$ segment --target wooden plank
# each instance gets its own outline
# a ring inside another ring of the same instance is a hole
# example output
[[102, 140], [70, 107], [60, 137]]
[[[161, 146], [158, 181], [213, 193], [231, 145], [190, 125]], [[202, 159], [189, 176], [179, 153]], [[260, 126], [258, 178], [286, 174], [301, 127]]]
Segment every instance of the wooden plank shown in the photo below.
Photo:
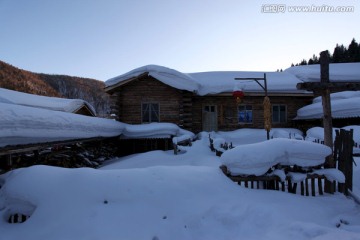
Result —
[[316, 192], [315, 189], [315, 180], [313, 177], [311, 180], [311, 188], [312, 196], [313, 196], [317, 195], [314, 193]]
[[306, 177], [305, 182], [305, 190], [306, 196], [309, 196], [309, 191], [308, 180]]
[[328, 89], [332, 92], [345, 91], [351, 91], [360, 90], [360, 81], [353, 81], [349, 82], [339, 81], [331, 81], [330, 83], [314, 82], [309, 82], [299, 83], [296, 85], [297, 89], [302, 90], [312, 91], [316, 92], [320, 92], [326, 89]]
[[305, 190], [304, 187], [305, 189], [304, 185], [304, 181], [301, 181], [301, 185], [300, 183], [301, 189], [301, 195], [304, 195], [305, 194]]
[[297, 188], [297, 183], [294, 183], [292, 189], [292, 193], [296, 194]]
[[323, 195], [323, 189], [322, 182], [322, 178], [319, 177], [318, 180], [318, 187], [319, 195]]

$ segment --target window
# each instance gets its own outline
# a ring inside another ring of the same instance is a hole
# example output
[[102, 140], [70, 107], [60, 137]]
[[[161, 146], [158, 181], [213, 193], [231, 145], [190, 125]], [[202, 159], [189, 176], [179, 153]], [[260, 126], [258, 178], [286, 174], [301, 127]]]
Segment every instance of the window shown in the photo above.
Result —
[[215, 112], [215, 106], [205, 106], [204, 109], [205, 112]]
[[252, 123], [253, 121], [252, 106], [250, 105], [240, 105], [238, 108], [238, 122], [241, 123]]
[[275, 123], [286, 123], [286, 106], [284, 105], [273, 105], [272, 108], [272, 122]]
[[159, 104], [157, 103], [142, 103], [142, 122], [145, 123], [155, 122], [159, 122]]

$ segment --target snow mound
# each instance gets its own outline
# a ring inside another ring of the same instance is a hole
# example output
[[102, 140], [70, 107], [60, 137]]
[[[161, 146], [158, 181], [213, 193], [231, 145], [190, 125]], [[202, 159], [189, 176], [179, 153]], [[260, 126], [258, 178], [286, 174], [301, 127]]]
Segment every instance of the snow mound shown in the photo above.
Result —
[[[304, 138], [308, 141], [316, 141], [314, 140], [324, 141], [324, 129], [321, 127], [314, 127], [309, 129], [308, 129], [306, 133], [306, 138]], [[360, 153], [360, 126], [356, 125], [352, 125], [348, 126], [341, 128], [348, 131], [351, 129], [353, 129], [353, 139], [357, 147], [355, 145], [353, 148], [353, 153]], [[336, 136], [336, 130], [339, 130], [339, 128], [333, 128], [333, 140], [335, 140]]]
[[273, 129], [270, 133], [272, 138], [282, 138], [293, 139], [302, 140], [304, 139], [301, 133], [297, 132], [294, 132], [283, 129]]
[[223, 153], [221, 157], [221, 162], [228, 168], [232, 175], [255, 175], [257, 176], [265, 174], [271, 167], [278, 164], [285, 165], [297, 165], [302, 167], [317, 166], [323, 164], [326, 157], [332, 153], [332, 150], [328, 147], [320, 144], [304, 141], [278, 138], [280, 139], [273, 139], [258, 143], [238, 146]]
[[336, 181], [340, 183], [345, 183], [345, 175], [339, 170], [334, 168], [331, 168], [327, 169], [320, 169], [313, 172], [316, 174], [323, 175], [330, 181]]

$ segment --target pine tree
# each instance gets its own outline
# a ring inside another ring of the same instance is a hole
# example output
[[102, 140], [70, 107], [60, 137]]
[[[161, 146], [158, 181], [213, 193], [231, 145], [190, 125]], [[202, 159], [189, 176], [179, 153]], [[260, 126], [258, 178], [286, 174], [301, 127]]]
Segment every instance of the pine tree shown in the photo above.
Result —
[[331, 62], [336, 63], [346, 62], [347, 54], [347, 49], [343, 46], [345, 45], [340, 45], [340, 46], [337, 44], [334, 50], [332, 59], [333, 61]]
[[307, 61], [304, 59], [303, 59], [300, 64], [301, 65], [307, 65]]
[[348, 48], [348, 62], [359, 62], [360, 60], [359, 44], [358, 44], [354, 38], [353, 39], [350, 44]]

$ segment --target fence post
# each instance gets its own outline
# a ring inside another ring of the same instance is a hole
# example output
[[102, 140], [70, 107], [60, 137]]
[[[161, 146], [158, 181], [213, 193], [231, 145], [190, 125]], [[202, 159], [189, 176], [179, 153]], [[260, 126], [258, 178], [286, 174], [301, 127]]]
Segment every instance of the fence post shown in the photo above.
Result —
[[345, 176], [345, 184], [338, 183], [338, 188], [339, 192], [343, 192], [346, 195], [348, 195], [348, 190], [352, 190], [353, 168], [352, 163], [353, 165], [353, 128], [349, 131], [342, 129], [340, 131], [336, 130], [336, 135], [334, 153], [334, 158], [338, 163], [338, 170], [342, 171]]

